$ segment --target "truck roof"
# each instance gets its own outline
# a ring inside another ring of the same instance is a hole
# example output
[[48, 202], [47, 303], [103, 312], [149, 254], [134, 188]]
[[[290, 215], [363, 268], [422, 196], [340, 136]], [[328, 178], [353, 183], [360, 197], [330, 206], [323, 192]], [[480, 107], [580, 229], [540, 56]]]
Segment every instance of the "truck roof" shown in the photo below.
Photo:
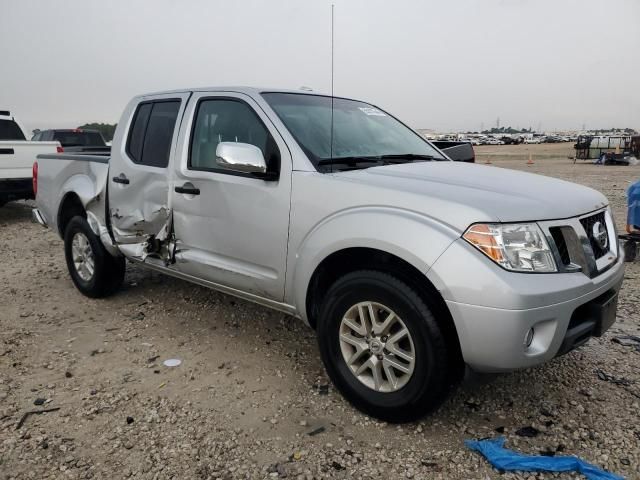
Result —
[[50, 132], [48, 131], [57, 132], [64, 132], [85, 133], [100, 133], [99, 131], [95, 129], [73, 128], [62, 128], [60, 129], [46, 129], [41, 131], [44, 132]]
[[203, 87], [185, 88], [168, 90], [142, 94], [137, 96], [145, 96], [178, 93], [192, 92], [209, 91], [224, 91], [251, 94], [259, 94], [265, 92], [292, 93], [315, 95], [321, 94], [322, 96], [327, 94], [309, 90], [274, 88], [267, 88], [243, 86], [212, 86], [210, 87]]
[[[214, 86], [210, 87], [199, 87], [167, 90], [141, 94], [135, 96], [134, 99], [138, 101], [143, 101], [147, 98], [159, 95], [176, 94], [180, 94], [192, 92], [218, 92], [241, 93], [250, 96], [258, 96], [262, 93], [286, 93], [304, 95], [310, 95], [331, 97], [330, 93], [312, 90], [306, 87], [302, 87], [298, 89], [274, 88], [262, 87], [236, 86]], [[351, 97], [338, 96], [334, 95], [334, 98], [341, 99], [365, 102], [365, 103], [371, 103], [366, 101]]]

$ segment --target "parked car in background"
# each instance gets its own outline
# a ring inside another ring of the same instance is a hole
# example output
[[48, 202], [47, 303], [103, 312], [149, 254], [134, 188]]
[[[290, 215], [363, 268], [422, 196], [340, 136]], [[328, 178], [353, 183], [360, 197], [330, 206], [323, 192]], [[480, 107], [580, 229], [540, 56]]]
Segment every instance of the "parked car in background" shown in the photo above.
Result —
[[9, 201], [34, 198], [32, 182], [32, 169], [35, 158], [38, 154], [51, 153], [56, 153], [60, 147], [59, 142], [33, 142], [27, 141], [23, 129], [9, 111], [3, 110], [0, 114], [0, 207]]
[[77, 129], [50, 129], [48, 130], [38, 131], [32, 138], [33, 141], [59, 141], [65, 152], [73, 153], [102, 154], [109, 154], [110, 148], [106, 143], [101, 133], [97, 130]]
[[465, 364], [478, 371], [494, 372], [534, 366], [563, 354], [604, 333], [616, 319], [617, 297], [625, 272], [609, 203], [600, 192], [568, 182], [518, 171], [448, 160], [437, 147], [380, 108], [364, 102], [297, 91], [263, 90], [239, 87], [178, 90], [135, 97], [126, 107], [117, 128], [110, 157], [59, 154], [38, 156], [35, 220], [56, 230], [63, 239], [67, 268], [76, 287], [90, 298], [114, 294], [124, 280], [126, 259], [147, 268], [250, 300], [303, 319], [317, 332], [321, 356], [329, 376], [343, 395], [366, 413], [392, 422], [413, 420], [438, 406], [462, 377]]
[[506, 145], [517, 145], [523, 143], [523, 137], [519, 136], [512, 136], [504, 135], [506, 136], [502, 136], [500, 140]]

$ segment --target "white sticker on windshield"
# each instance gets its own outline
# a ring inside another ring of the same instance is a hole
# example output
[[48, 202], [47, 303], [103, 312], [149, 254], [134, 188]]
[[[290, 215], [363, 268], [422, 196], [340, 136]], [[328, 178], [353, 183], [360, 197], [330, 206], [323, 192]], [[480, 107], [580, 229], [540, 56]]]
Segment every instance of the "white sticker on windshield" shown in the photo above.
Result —
[[386, 116], [386, 114], [379, 110], [375, 108], [371, 107], [359, 107], [360, 110], [367, 115], [374, 116]]

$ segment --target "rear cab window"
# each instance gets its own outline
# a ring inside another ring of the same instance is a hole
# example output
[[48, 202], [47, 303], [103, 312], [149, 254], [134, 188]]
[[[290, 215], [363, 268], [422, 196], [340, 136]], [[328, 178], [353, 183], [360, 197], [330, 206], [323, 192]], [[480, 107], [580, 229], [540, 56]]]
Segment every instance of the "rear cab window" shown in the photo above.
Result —
[[69, 131], [58, 131], [54, 133], [53, 140], [58, 141], [63, 147], [80, 146], [106, 146], [100, 133], [96, 132], [76, 131], [71, 130]]
[[178, 114], [181, 102], [179, 99], [171, 99], [146, 102], [139, 104], [134, 115], [126, 146], [126, 153], [134, 163], [141, 165], [160, 168], [166, 168], [169, 161], [170, 151]]
[[8, 141], [15, 140], [19, 141], [26, 140], [24, 134], [16, 122], [11, 119], [0, 119], [0, 141]]

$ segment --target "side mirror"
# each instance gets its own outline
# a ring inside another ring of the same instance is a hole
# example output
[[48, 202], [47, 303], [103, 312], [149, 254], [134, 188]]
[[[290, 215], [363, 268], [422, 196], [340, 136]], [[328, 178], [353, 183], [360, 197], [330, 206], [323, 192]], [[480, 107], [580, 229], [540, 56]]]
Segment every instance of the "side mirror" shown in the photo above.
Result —
[[267, 172], [267, 166], [262, 151], [257, 147], [251, 144], [230, 142], [221, 142], [217, 145], [216, 152], [216, 163], [218, 167], [228, 170], [238, 172], [265, 175]]

